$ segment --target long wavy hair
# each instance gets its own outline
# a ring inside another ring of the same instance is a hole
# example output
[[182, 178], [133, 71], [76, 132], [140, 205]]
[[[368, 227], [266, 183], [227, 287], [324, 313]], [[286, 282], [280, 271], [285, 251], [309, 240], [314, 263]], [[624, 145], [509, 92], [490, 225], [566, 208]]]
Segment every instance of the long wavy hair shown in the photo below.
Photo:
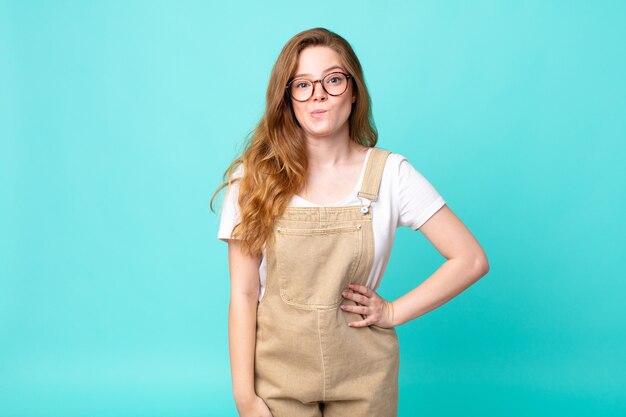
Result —
[[[378, 135], [371, 112], [371, 100], [367, 90], [361, 65], [350, 44], [341, 36], [327, 29], [319, 27], [300, 32], [290, 39], [283, 47], [272, 69], [266, 94], [266, 105], [265, 112], [247, 140], [241, 155], [235, 158], [223, 174], [223, 182], [211, 197], [210, 208], [214, 212], [213, 201], [221, 189], [239, 181], [238, 203], [239, 209], [239, 222], [232, 231], [232, 237], [242, 239], [242, 251], [247, 254], [259, 256], [264, 245], [271, 246], [274, 221], [283, 213], [293, 195], [299, 192], [306, 184], [308, 162], [307, 158], [304, 133], [295, 116], [290, 98], [285, 87], [295, 74], [300, 52], [308, 46], [327, 46], [337, 52], [344, 67], [352, 76], [355, 98], [349, 118], [349, 134], [352, 141], [367, 147], [376, 146]], [[233, 172], [243, 163], [243, 173], [241, 177], [233, 178]]]

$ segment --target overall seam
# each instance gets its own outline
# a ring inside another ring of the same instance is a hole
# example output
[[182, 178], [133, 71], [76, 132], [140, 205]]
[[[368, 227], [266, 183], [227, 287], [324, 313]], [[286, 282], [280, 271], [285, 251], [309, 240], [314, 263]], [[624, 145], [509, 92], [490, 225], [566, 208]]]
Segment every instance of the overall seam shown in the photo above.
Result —
[[323, 382], [322, 399], [325, 400], [326, 398], [326, 380], [325, 359], [324, 357], [325, 355], [322, 342], [322, 335], [320, 321], [320, 312], [321, 311], [317, 310], [318, 333], [319, 337], [320, 347], [321, 360], [322, 364]]

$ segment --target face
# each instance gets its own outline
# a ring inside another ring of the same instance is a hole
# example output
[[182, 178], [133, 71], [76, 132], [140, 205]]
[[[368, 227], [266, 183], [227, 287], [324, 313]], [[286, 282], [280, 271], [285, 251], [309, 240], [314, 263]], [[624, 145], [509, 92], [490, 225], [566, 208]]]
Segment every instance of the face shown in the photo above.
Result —
[[[347, 79], [348, 86], [345, 92], [338, 96], [331, 96], [323, 88], [320, 82], [315, 83], [313, 93], [307, 101], [301, 102], [291, 99], [295, 115], [307, 137], [312, 138], [335, 136], [344, 132], [348, 135], [348, 119], [352, 109], [352, 104], [356, 99], [353, 90], [353, 79]], [[338, 71], [347, 73], [346, 67], [342, 66], [339, 54], [329, 47], [323, 46], [311, 46], [302, 50], [299, 55], [295, 78], [303, 77], [312, 81], [322, 79], [326, 74]], [[311, 112], [322, 109], [326, 112], [316, 114]], [[332, 68], [336, 66], [340, 68]]]

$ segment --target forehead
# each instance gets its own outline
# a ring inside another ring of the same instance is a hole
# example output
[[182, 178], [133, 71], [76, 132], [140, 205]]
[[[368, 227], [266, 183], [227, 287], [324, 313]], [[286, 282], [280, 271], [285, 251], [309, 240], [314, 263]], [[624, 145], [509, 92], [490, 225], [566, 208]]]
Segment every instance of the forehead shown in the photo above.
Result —
[[[298, 63], [295, 74], [296, 77], [301, 76], [308, 76], [315, 77], [323, 75], [323, 73], [335, 70], [345, 70], [339, 54], [330, 47], [322, 46], [314, 46], [312, 47], [307, 47], [300, 52], [298, 59]], [[340, 67], [338, 68], [330, 69], [333, 67]]]

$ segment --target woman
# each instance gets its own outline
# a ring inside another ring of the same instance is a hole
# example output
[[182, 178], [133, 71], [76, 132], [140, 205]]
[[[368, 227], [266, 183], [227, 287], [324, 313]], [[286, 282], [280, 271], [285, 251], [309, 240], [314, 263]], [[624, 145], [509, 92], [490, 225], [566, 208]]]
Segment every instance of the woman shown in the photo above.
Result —
[[[447, 302], [488, 272], [488, 263], [483, 249], [434, 188], [403, 156], [377, 147], [377, 133], [371, 120], [370, 101], [359, 61], [347, 41], [327, 29], [317, 28], [299, 33], [285, 44], [272, 70], [266, 97], [266, 110], [243, 153], [227, 169], [221, 189], [227, 186], [218, 237], [228, 243], [231, 290], [229, 317], [229, 337], [233, 392], [240, 416], [306, 417], [311, 416], [397, 416], [399, 347], [395, 328]], [[432, 276], [410, 292], [390, 303], [375, 292], [388, 262], [395, 231], [400, 225], [420, 230], [447, 260]]]

